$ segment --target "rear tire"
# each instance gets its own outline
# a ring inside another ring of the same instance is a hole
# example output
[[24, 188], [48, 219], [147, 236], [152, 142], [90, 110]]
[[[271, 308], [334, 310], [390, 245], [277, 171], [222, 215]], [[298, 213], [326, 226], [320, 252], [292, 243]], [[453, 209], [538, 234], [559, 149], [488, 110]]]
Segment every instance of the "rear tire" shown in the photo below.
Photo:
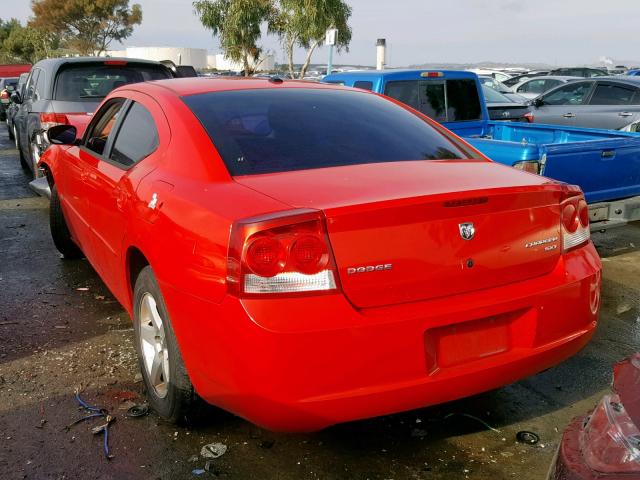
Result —
[[20, 146], [19, 138], [16, 135], [16, 145], [18, 150], [20, 163], [22, 168], [25, 172], [26, 173], [30, 173], [31, 171], [29, 164], [27, 160], [24, 155]]
[[163, 419], [173, 423], [189, 422], [199, 417], [204, 410], [205, 404], [196, 393], [192, 385], [182, 359], [164, 300], [151, 266], [147, 266], [142, 269], [135, 283], [133, 312], [134, 334], [137, 353], [149, 404]]
[[55, 246], [65, 259], [73, 259], [82, 257], [82, 252], [72, 239], [64, 215], [61, 205], [56, 185], [51, 188], [50, 211], [50, 225], [51, 235]]

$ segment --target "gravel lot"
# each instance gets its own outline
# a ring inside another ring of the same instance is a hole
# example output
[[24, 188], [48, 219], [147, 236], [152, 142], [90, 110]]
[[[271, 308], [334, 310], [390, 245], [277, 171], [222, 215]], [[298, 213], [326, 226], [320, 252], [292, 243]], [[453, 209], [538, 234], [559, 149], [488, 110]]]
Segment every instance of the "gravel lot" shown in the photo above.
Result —
[[[166, 424], [153, 414], [137, 419], [125, 418], [126, 408], [143, 400], [129, 319], [86, 260], [63, 261], [50, 240], [48, 222], [48, 200], [32, 195], [5, 127], [0, 125], [0, 470], [2, 479], [193, 479], [197, 478], [284, 479], [543, 479], [565, 425], [572, 417], [588, 411], [609, 388], [612, 364], [640, 348], [640, 225], [633, 225], [594, 236], [604, 263], [604, 305], [596, 338], [578, 355], [555, 368], [515, 384], [465, 400], [422, 410], [341, 425], [310, 435], [273, 434], [213, 408], [207, 422], [187, 429]], [[101, 438], [90, 431], [100, 420], [63, 428], [81, 416], [73, 393], [78, 388], [87, 402], [107, 409], [118, 418], [110, 430], [111, 460], [104, 459]], [[208, 471], [198, 475], [192, 471], [205, 468], [206, 460], [199, 456], [202, 445], [218, 441], [229, 447], [224, 455], [210, 462]], [[542, 439], [537, 446], [516, 444], [515, 436], [519, 430], [536, 431]], [[477, 420], [460, 414], [476, 416], [498, 431], [491, 430]]]

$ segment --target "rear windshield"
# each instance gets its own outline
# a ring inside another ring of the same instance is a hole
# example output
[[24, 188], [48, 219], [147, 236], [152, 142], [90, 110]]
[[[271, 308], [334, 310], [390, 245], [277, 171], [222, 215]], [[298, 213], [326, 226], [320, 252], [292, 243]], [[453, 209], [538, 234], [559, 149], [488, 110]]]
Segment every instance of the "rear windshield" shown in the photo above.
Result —
[[54, 99], [62, 101], [95, 101], [103, 99], [113, 89], [130, 83], [171, 78], [170, 72], [166, 67], [158, 65], [125, 64], [127, 65], [80, 64], [66, 66], [58, 72], [55, 84]]
[[384, 94], [406, 104], [439, 122], [467, 121], [480, 120], [482, 114], [476, 81], [472, 79], [462, 79], [458, 80], [422, 80], [390, 81], [386, 84]]
[[262, 89], [205, 93], [183, 97], [183, 100], [198, 118], [211, 138], [232, 176], [371, 163], [422, 160], [468, 158], [461, 150], [422, 119], [394, 103], [372, 94], [355, 91], [292, 88], [288, 89]]

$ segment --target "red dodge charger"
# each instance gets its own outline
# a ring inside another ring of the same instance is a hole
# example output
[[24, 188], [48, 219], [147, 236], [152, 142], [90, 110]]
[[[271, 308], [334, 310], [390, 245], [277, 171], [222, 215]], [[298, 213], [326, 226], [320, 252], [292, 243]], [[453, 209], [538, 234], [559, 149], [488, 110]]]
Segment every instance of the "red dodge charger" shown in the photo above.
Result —
[[66, 259], [84, 254], [133, 319], [136, 345], [150, 404], [161, 416], [174, 421], [186, 417], [201, 398], [269, 429], [299, 431], [436, 404], [496, 388], [555, 365], [580, 350], [594, 333], [600, 304], [601, 262], [590, 239], [587, 206], [580, 189], [494, 163], [433, 121], [406, 106], [370, 92], [307, 82], [254, 79], [200, 79], [158, 81], [121, 87], [108, 95], [80, 139], [72, 126], [55, 126], [47, 133], [53, 145], [40, 160], [51, 186], [51, 230], [55, 244]]

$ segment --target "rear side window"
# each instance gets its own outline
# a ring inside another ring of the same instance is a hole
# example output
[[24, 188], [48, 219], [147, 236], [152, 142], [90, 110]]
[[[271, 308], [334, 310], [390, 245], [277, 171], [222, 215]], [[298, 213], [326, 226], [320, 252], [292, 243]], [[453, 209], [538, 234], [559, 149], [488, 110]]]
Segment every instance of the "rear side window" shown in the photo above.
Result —
[[68, 65], [59, 70], [56, 77], [54, 99], [62, 101], [99, 101], [114, 89], [127, 84], [139, 82], [172, 78], [168, 69], [161, 65], [153, 65], [129, 63], [125, 65], [112, 65], [80, 63]]
[[186, 96], [182, 99], [204, 126], [232, 176], [371, 163], [422, 160], [468, 158], [455, 144], [419, 117], [402, 107], [380, 97], [355, 90], [340, 90], [291, 88], [287, 89], [261, 89], [207, 93]]
[[621, 86], [610, 84], [598, 84], [596, 87], [593, 95], [589, 103], [592, 105], [627, 105], [631, 104], [632, 99], [637, 89], [623, 87]]
[[373, 90], [373, 83], [370, 81], [356, 81], [353, 86], [354, 88], [358, 88], [366, 90]]
[[440, 122], [450, 121], [465, 121], [480, 120], [482, 112], [476, 82], [472, 79], [462, 79], [458, 80], [424, 80], [392, 81], [387, 83], [385, 87], [385, 95], [389, 96], [416, 109], [426, 115]]
[[131, 106], [120, 127], [111, 152], [110, 158], [115, 162], [127, 167], [131, 166], [145, 158], [153, 152], [159, 144], [159, 139], [157, 129], [152, 116], [148, 110], [138, 103], [134, 102]]
[[538, 80], [532, 80], [520, 86], [517, 90], [517, 92], [526, 93], [542, 93], [548, 89], [547, 84], [547, 80], [540, 79]]

